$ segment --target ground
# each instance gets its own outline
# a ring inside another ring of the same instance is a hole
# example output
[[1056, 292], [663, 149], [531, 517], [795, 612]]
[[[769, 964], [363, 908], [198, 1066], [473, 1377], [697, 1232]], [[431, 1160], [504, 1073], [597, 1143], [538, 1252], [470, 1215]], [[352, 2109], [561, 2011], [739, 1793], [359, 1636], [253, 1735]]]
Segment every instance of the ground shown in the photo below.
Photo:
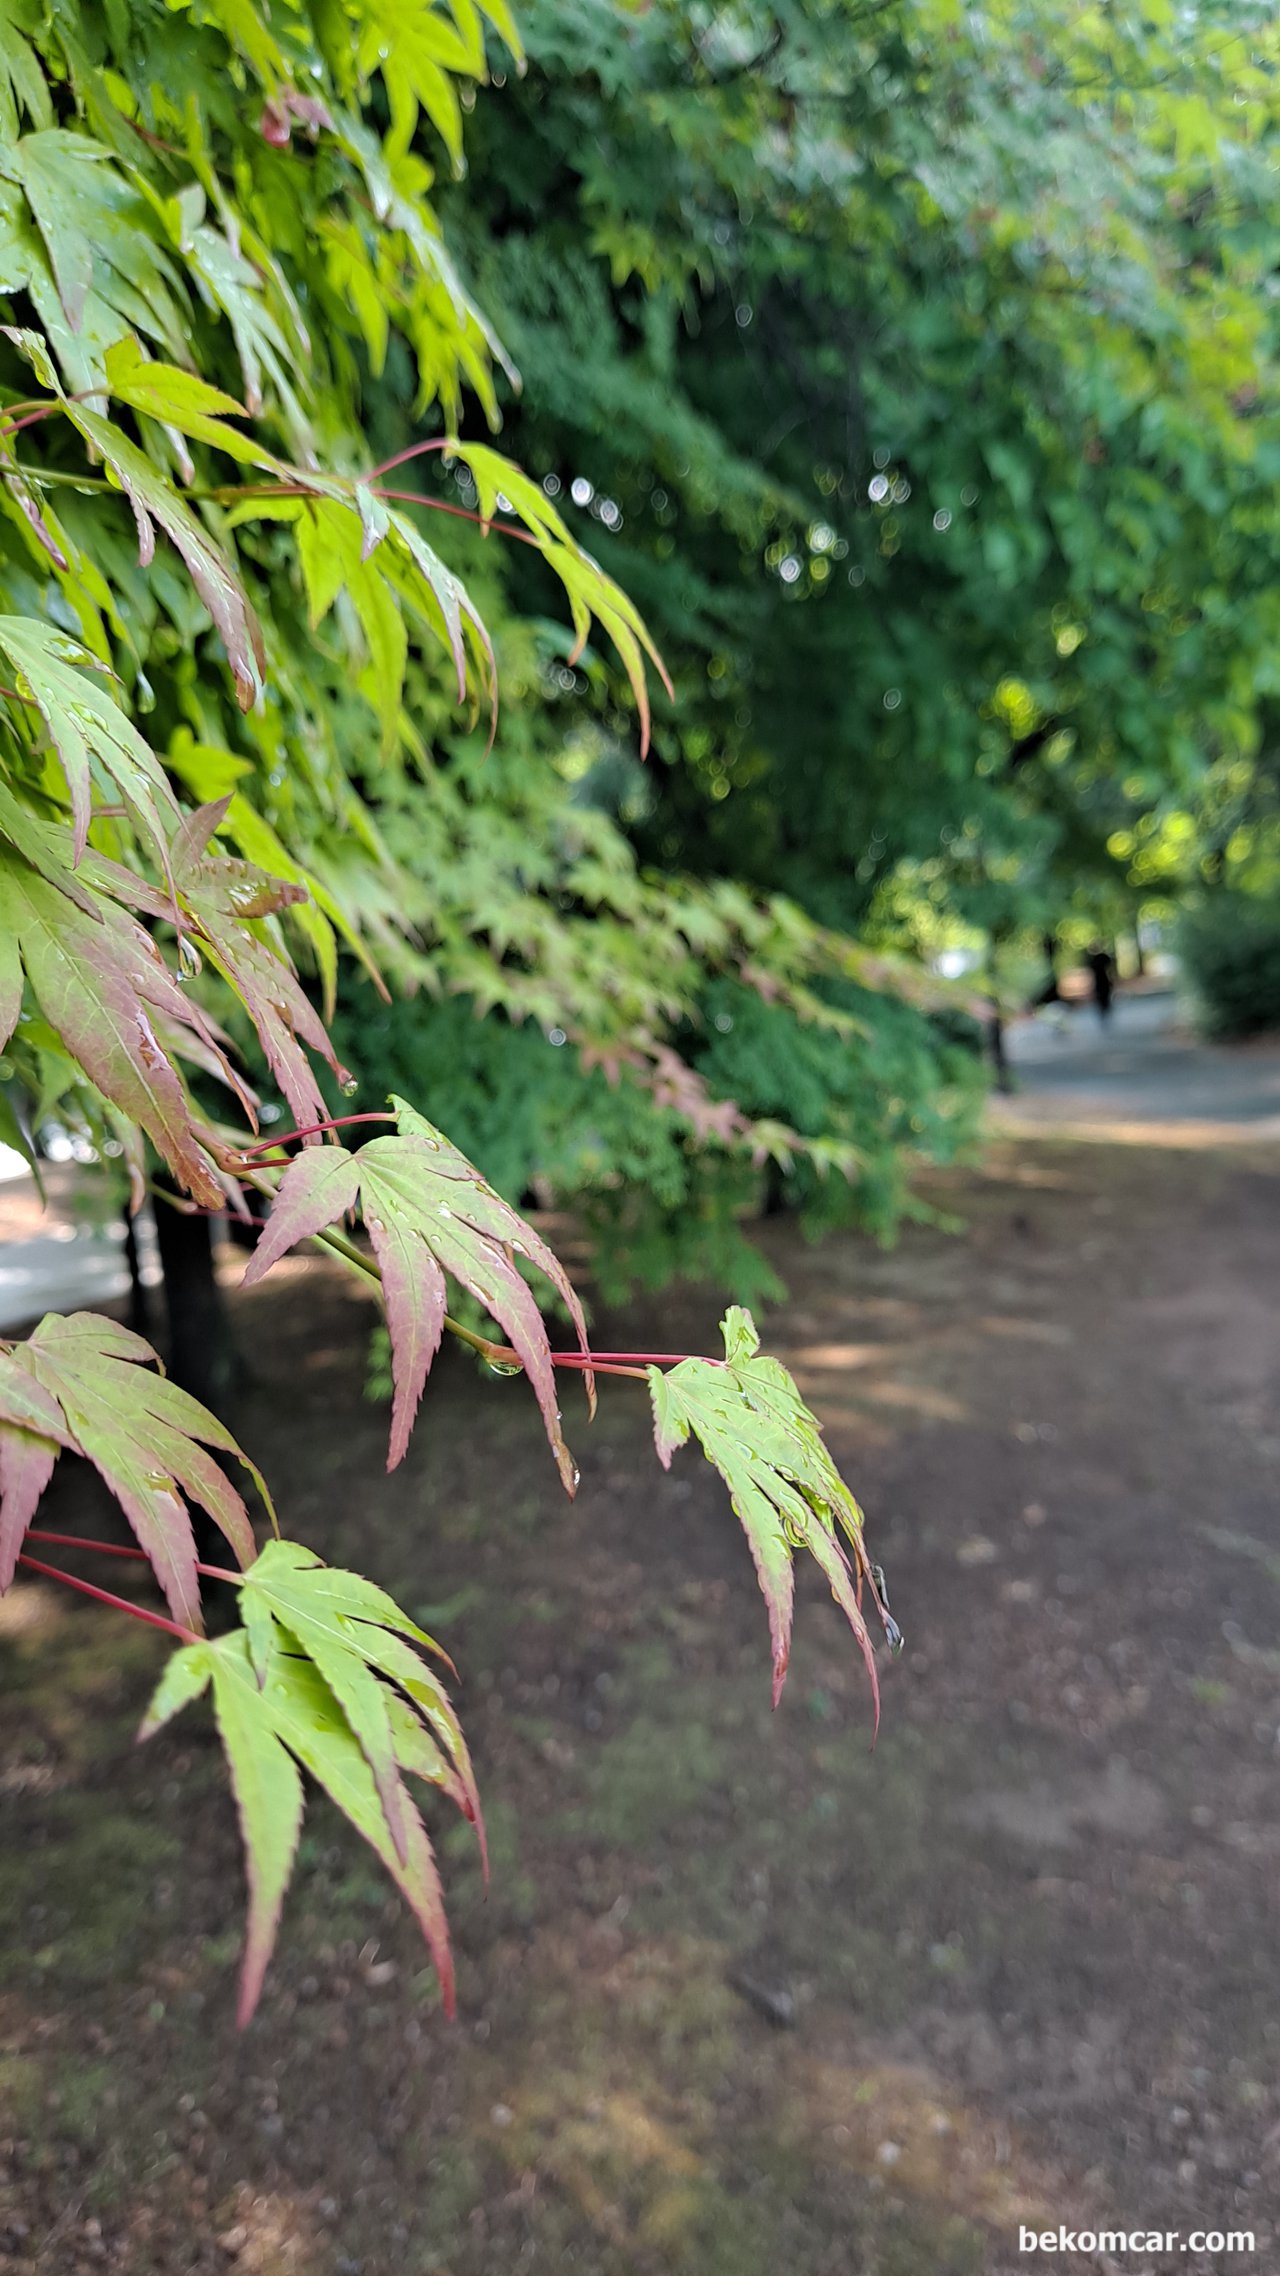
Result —
[[[0, 1606], [0, 1944], [0, 2265], [18, 2275], [501, 2276], [1002, 2276], [1020, 2267], [1019, 2226], [1253, 2230], [1258, 2257], [1127, 2255], [1122, 2267], [1266, 2268], [1280, 2229], [1280, 2018], [1273, 1893], [1280, 1846], [1280, 1551], [1274, 1508], [1280, 1437], [1280, 1161], [1271, 1142], [1143, 1144], [1001, 1134], [980, 1163], [929, 1185], [942, 1218], [886, 1253], [851, 1235], [806, 1250], [783, 1223], [768, 1233], [792, 1297], [768, 1323], [861, 1497], [909, 1644], [883, 1671], [884, 1717], [874, 1752], [861, 1664], [820, 1584], [802, 1586], [789, 1686], [771, 1715], [765, 1612], [723, 1490], [691, 1450], [656, 1469], [638, 1385], [608, 1384], [599, 1421], [570, 1431], [584, 1474], [576, 1503], [563, 1500], [526, 1388], [445, 1357], [404, 1469], [383, 1475], [386, 1415], [361, 1399], [365, 1309], [323, 1265], [294, 1265], [238, 1309], [257, 1377], [240, 1427], [279, 1489], [289, 1530], [380, 1578], [447, 1638], [488, 1810], [495, 1870], [485, 1899], [468, 1829], [438, 1824], [459, 1963], [460, 2020], [444, 2023], [421, 1945], [376, 1868], [317, 1798], [260, 2017], [238, 2038], [231, 2021], [241, 1899], [235, 1826], [202, 1707], [142, 1751], [131, 1740], [164, 1640], [30, 1580]], [[715, 1306], [694, 1294], [601, 1325], [601, 1340], [708, 1346]], [[103, 1530], [91, 1481], [66, 1474], [45, 1522]]]

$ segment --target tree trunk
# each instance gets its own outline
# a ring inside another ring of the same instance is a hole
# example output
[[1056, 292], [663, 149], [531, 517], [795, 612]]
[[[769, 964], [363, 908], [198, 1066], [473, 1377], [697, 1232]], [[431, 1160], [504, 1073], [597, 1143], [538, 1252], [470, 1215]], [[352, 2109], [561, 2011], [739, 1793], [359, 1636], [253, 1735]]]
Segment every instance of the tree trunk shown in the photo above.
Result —
[[[225, 1302], [216, 1276], [211, 1221], [157, 1198], [153, 1204], [167, 1318], [166, 1361], [171, 1379], [225, 1421], [229, 1407], [246, 1382], [245, 1369], [237, 1351]], [[239, 1618], [238, 1591], [230, 1584], [203, 1578], [200, 1587], [206, 1630], [215, 1636], [235, 1626]], [[191, 1516], [198, 1557], [209, 1563], [226, 1564], [227, 1545], [219, 1529], [203, 1510], [192, 1507]], [[168, 1181], [159, 1176], [155, 1183], [167, 1187]]]
[[149, 1341], [153, 1340], [152, 1309], [142, 1275], [141, 1260], [134, 1216], [128, 1213], [125, 1220], [124, 1253], [129, 1279], [128, 1324], [133, 1331]]
[[997, 1090], [1004, 1095], [1011, 1094], [1014, 1088], [1012, 1074], [1006, 1051], [1004, 1021], [998, 1005], [993, 1003], [988, 1029], [989, 1046]]
[[216, 1277], [210, 1220], [157, 1199], [154, 1212], [167, 1318], [167, 1365], [172, 1379], [215, 1413], [222, 1414], [243, 1377], [226, 1308]]

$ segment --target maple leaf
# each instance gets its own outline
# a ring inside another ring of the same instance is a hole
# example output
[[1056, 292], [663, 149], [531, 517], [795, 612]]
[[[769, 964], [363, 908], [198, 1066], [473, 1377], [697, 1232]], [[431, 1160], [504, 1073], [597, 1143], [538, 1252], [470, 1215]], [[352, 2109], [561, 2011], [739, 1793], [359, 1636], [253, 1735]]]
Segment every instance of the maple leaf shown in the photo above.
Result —
[[345, 588], [359, 621], [368, 660], [358, 682], [381, 720], [385, 744], [390, 747], [399, 718], [408, 647], [404, 610], [421, 620], [448, 651], [455, 672], [459, 702], [467, 696], [469, 664], [479, 693], [496, 721], [498, 697], [496, 661], [489, 634], [463, 583], [439, 558], [408, 515], [387, 508], [367, 481], [340, 483], [309, 471], [275, 467], [309, 496], [274, 495], [245, 501], [234, 510], [233, 523], [266, 519], [294, 524], [311, 625], [319, 627]]
[[[508, 1252], [515, 1249], [547, 1276], [568, 1307], [584, 1355], [588, 1349], [583, 1311], [562, 1267], [547, 1246], [447, 1139], [399, 1098], [393, 1098], [399, 1134], [370, 1141], [358, 1149], [311, 1148], [295, 1157], [281, 1179], [268, 1224], [245, 1274], [246, 1285], [258, 1280], [284, 1253], [360, 1206], [382, 1277], [395, 1385], [388, 1469], [402, 1460], [425, 1381], [442, 1336], [446, 1304], [446, 1272], [477, 1298], [504, 1330], [532, 1383], [566, 1491], [575, 1492], [578, 1475], [564, 1440], [547, 1331], [533, 1296]], [[594, 1378], [585, 1370], [588, 1398], [594, 1403]]]
[[9, 1348], [0, 1349], [0, 1594], [11, 1585], [22, 1541], [63, 1447], [75, 1445], [55, 1397], [25, 1371]]
[[373, 1848], [415, 1912], [438, 1970], [447, 2014], [454, 2009], [453, 1971], [440, 1886], [429, 1838], [403, 1781], [410, 1774], [448, 1793], [477, 1828], [483, 1850], [483, 1828], [469, 1755], [448, 1696], [414, 1646], [438, 1649], [383, 1591], [356, 1574], [325, 1566], [312, 1552], [290, 1541], [272, 1541], [245, 1573], [240, 1593], [243, 1628], [213, 1643], [182, 1647], [167, 1665], [138, 1735], [147, 1737], [212, 1684], [216, 1719], [228, 1757], [246, 1854], [251, 1899], [237, 2020], [246, 2024], [256, 2006], [274, 1942], [302, 1822], [303, 1790], [297, 1764], [310, 1773]]
[[[245, 406], [195, 373], [145, 357], [136, 339], [129, 337], [114, 344], [105, 354], [104, 365], [112, 396], [166, 426], [174, 440], [186, 436], [209, 444], [240, 461], [274, 468], [279, 464], [252, 440], [226, 424], [226, 416], [245, 418]], [[192, 480], [191, 458], [184, 448], [181, 453], [184, 480]]]
[[205, 848], [232, 803], [228, 796], [186, 817], [172, 846], [173, 875], [183, 913], [215, 966], [239, 997], [254, 1024], [263, 1052], [300, 1125], [324, 1119], [326, 1108], [302, 1043], [324, 1056], [340, 1083], [349, 1079], [335, 1057], [327, 1033], [285, 953], [257, 925], [285, 907], [307, 902], [307, 889], [299, 883], [274, 877], [255, 865], [229, 857], [207, 855]]
[[86, 670], [101, 672], [99, 660], [80, 644], [35, 618], [0, 616], [0, 645], [17, 669], [20, 693], [37, 707], [64, 770], [71, 800], [76, 861], [84, 854], [91, 814], [92, 775], [95, 763], [113, 782], [130, 814], [167, 868], [169, 839], [182, 817], [161, 763], [117, 703]]
[[[40, 871], [0, 840], [0, 1050], [7, 1043], [21, 1011], [23, 969], [50, 1028], [105, 1098], [141, 1127], [186, 1188], [202, 1205], [221, 1208], [224, 1194], [199, 1137], [181, 1078], [162, 1043], [156, 1020], [195, 1034], [234, 1085], [236, 1080], [221, 1050], [217, 1030], [179, 986], [147, 931], [103, 891], [84, 892], [88, 881], [119, 880], [145, 904], [148, 890], [112, 865], [96, 861], [75, 892], [62, 886], [71, 869], [69, 835], [40, 827], [32, 820], [28, 836], [45, 857]], [[153, 895], [152, 914], [167, 910], [163, 896]], [[54, 884], [60, 848], [66, 848], [58, 883]]]
[[248, 711], [262, 690], [265, 656], [261, 632], [242, 587], [229, 562], [171, 482], [111, 421], [71, 399], [64, 399], [68, 417], [111, 470], [130, 501], [138, 532], [140, 561], [145, 567], [153, 560], [157, 522], [177, 548], [225, 646], [241, 708]]
[[48, 1314], [28, 1339], [0, 1353], [0, 1480], [5, 1490], [0, 1509], [0, 1588], [10, 1581], [21, 1538], [61, 1447], [78, 1452], [93, 1464], [121, 1506], [153, 1567], [176, 1621], [200, 1632], [199, 1586], [190, 1518], [183, 1495], [203, 1508], [221, 1529], [241, 1565], [252, 1563], [257, 1547], [240, 1493], [206, 1449], [211, 1446], [230, 1454], [248, 1470], [270, 1511], [271, 1503], [261, 1476], [224, 1425], [190, 1395], [151, 1370], [158, 1357], [140, 1336], [101, 1315], [78, 1313], [65, 1316]]
[[[690, 1357], [667, 1371], [649, 1368], [656, 1448], [664, 1468], [692, 1433], [724, 1480], [747, 1537], [769, 1613], [773, 1661], [773, 1701], [778, 1703], [789, 1660], [794, 1595], [793, 1552], [805, 1548], [819, 1565], [860, 1646], [869, 1673], [878, 1726], [879, 1694], [874, 1654], [859, 1602], [862, 1580], [871, 1577], [863, 1542], [863, 1513], [834, 1467], [816, 1419], [803, 1403], [791, 1375], [776, 1359], [759, 1356], [759, 1337], [749, 1313], [735, 1305], [723, 1319], [724, 1363]], [[836, 1530], [842, 1530], [852, 1549], [852, 1566]]]
[[51, 99], [38, 56], [26, 34], [31, 27], [23, 20], [26, 13], [9, 1], [0, 11], [0, 135], [7, 144], [18, 139], [20, 114], [25, 110], [37, 127], [44, 128], [52, 125], [53, 113]]
[[519, 468], [487, 445], [453, 442], [451, 452], [470, 469], [477, 488], [480, 515], [486, 524], [492, 522], [502, 502], [518, 515], [537, 540], [544, 557], [565, 590], [577, 639], [570, 663], [585, 649], [593, 615], [614, 644], [629, 680], [641, 722], [641, 755], [648, 749], [650, 722], [645, 656], [653, 663], [669, 695], [673, 692], [667, 670], [634, 603], [577, 542], [543, 490]]

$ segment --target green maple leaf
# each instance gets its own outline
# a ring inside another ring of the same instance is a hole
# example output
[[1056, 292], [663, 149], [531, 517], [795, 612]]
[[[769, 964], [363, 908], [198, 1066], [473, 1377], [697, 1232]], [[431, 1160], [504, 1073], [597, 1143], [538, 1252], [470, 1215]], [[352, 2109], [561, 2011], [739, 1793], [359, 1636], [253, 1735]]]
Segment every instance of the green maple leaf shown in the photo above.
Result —
[[[514, 1248], [550, 1279], [569, 1309], [584, 1354], [588, 1346], [582, 1309], [563, 1269], [547, 1246], [447, 1139], [401, 1100], [394, 1098], [399, 1134], [373, 1140], [353, 1152], [333, 1147], [310, 1147], [295, 1157], [280, 1182], [269, 1221], [244, 1277], [249, 1286], [297, 1243], [326, 1229], [360, 1205], [382, 1277], [395, 1386], [388, 1468], [402, 1460], [425, 1381], [441, 1340], [446, 1306], [446, 1271], [476, 1298], [505, 1331], [533, 1385], [566, 1491], [574, 1493], [578, 1476], [563, 1435], [547, 1331], [533, 1296], [507, 1251]], [[595, 1390], [588, 1371], [588, 1397]]]
[[211, 1446], [230, 1454], [246, 1468], [271, 1509], [263, 1481], [230, 1432], [193, 1397], [151, 1370], [157, 1355], [141, 1337], [98, 1314], [78, 1313], [67, 1316], [47, 1315], [30, 1337], [0, 1355], [0, 1587], [8, 1584], [24, 1531], [60, 1448], [74, 1449], [91, 1462], [120, 1503], [177, 1620], [198, 1632], [201, 1624], [195, 1547], [185, 1496], [206, 1510], [222, 1530], [242, 1566], [252, 1562], [257, 1551], [248, 1515], [238, 1491], [206, 1449]]
[[20, 694], [37, 707], [65, 773], [72, 806], [76, 860], [84, 853], [91, 816], [92, 779], [95, 768], [113, 782], [131, 816], [167, 868], [169, 839], [182, 816], [160, 761], [101, 683], [99, 659], [47, 623], [29, 617], [0, 617], [0, 645], [17, 669]]
[[104, 145], [61, 127], [47, 127], [18, 139], [7, 155], [4, 171], [20, 183], [42, 242], [57, 300], [39, 289], [39, 268], [32, 266], [31, 290], [73, 386], [79, 387], [79, 365], [101, 370], [101, 350], [108, 335], [118, 337], [125, 327], [135, 328], [182, 351], [186, 326], [174, 294], [175, 270], [151, 233], [148, 206], [118, 170]]
[[641, 754], [647, 750], [651, 722], [644, 656], [653, 662], [669, 695], [673, 692], [666, 668], [634, 603], [575, 540], [559, 513], [535, 481], [487, 445], [455, 443], [453, 453], [468, 466], [476, 483], [481, 517], [488, 522], [500, 512], [499, 499], [505, 500], [537, 539], [545, 559], [565, 589], [578, 642], [570, 661], [586, 646], [593, 615], [611, 639], [626, 670], [641, 721]]
[[26, 111], [38, 129], [51, 126], [54, 112], [41, 64], [30, 41], [37, 10], [20, 0], [2, 0], [0, 7], [0, 139], [11, 144], [17, 141], [20, 112]]
[[251, 1901], [238, 2013], [242, 2025], [254, 2011], [275, 1939], [302, 1821], [303, 1791], [298, 1764], [312, 1775], [379, 1856], [419, 1920], [439, 1974], [447, 2013], [454, 2012], [453, 1973], [441, 1890], [429, 1838], [403, 1780], [409, 1774], [448, 1793], [484, 1836], [472, 1767], [456, 1716], [441, 1686], [413, 1646], [435, 1649], [430, 1639], [380, 1590], [360, 1576], [325, 1566], [313, 1553], [291, 1542], [270, 1542], [244, 1576], [241, 1594], [242, 1629], [214, 1643], [184, 1647], [169, 1661], [139, 1734], [146, 1738], [212, 1683], [215, 1713], [228, 1758], [246, 1853]]
[[[863, 1514], [834, 1466], [816, 1420], [801, 1399], [792, 1377], [776, 1359], [759, 1356], [759, 1337], [749, 1313], [735, 1305], [723, 1319], [725, 1363], [690, 1357], [668, 1371], [649, 1368], [656, 1449], [665, 1468], [692, 1433], [724, 1480], [747, 1537], [769, 1613], [773, 1659], [773, 1699], [777, 1705], [789, 1660], [794, 1594], [794, 1550], [806, 1549], [819, 1565], [860, 1646], [869, 1672], [878, 1724], [879, 1696], [874, 1654], [859, 1603], [861, 1582], [871, 1577], [863, 1541]], [[839, 1539], [844, 1533], [853, 1561]]]
[[264, 380], [268, 381], [295, 435], [309, 436], [309, 423], [290, 381], [300, 355], [306, 355], [310, 344], [285, 290], [276, 289], [276, 303], [290, 319], [288, 336], [265, 298], [266, 277], [224, 233], [202, 219], [204, 200], [198, 185], [191, 184], [172, 201], [172, 210], [181, 216], [176, 235], [186, 261], [203, 297], [224, 315], [231, 330], [240, 363], [247, 409], [255, 417], [264, 409]]
[[[232, 397], [191, 371], [145, 358], [136, 339], [129, 337], [110, 347], [104, 360], [111, 395], [184, 437], [210, 444], [240, 462], [276, 468], [278, 464], [253, 441], [226, 423], [228, 417], [245, 418], [245, 408]], [[185, 479], [192, 479], [189, 458], [184, 467]]]
[[225, 1078], [238, 1087], [214, 1026], [176, 982], [147, 931], [109, 896], [108, 886], [119, 886], [152, 914], [166, 915], [166, 900], [109, 863], [87, 857], [76, 882], [72, 877], [73, 850], [69, 834], [41, 827], [31, 818], [31, 844], [44, 855], [39, 870], [0, 839], [0, 1050], [10, 1040], [21, 1012], [23, 971], [50, 1029], [104, 1097], [145, 1132], [188, 1191], [205, 1206], [222, 1208], [225, 1196], [203, 1146], [185, 1089], [165, 1039], [186, 1033]]
[[262, 519], [293, 523], [312, 628], [324, 622], [340, 592], [346, 590], [359, 622], [368, 662], [359, 682], [382, 723], [385, 745], [390, 746], [398, 726], [408, 650], [405, 610], [420, 620], [450, 653], [460, 702], [467, 696], [469, 670], [494, 722], [498, 701], [496, 661], [487, 629], [460, 579], [442, 562], [408, 515], [385, 506], [366, 481], [344, 484], [272, 463], [289, 481], [304, 484], [312, 495], [292, 498], [287, 492], [241, 503], [231, 517], [233, 525]]
[[109, 419], [68, 398], [67, 415], [112, 472], [131, 504], [138, 533], [140, 563], [147, 567], [154, 557], [156, 523], [163, 529], [180, 554], [226, 648], [241, 708], [248, 711], [262, 691], [265, 654], [260, 628], [234, 569], [170, 480]]
[[265, 1056], [300, 1125], [322, 1119], [326, 1109], [303, 1045], [324, 1056], [340, 1083], [347, 1078], [337, 1061], [324, 1027], [283, 949], [269, 938], [262, 922], [283, 909], [308, 901], [304, 885], [272, 876], [250, 862], [205, 853], [209, 840], [225, 818], [230, 797], [205, 806], [184, 819], [171, 848], [173, 878], [182, 912], [210, 959], [240, 999], [253, 1022]]
[[0, 1594], [11, 1584], [23, 1540], [62, 1449], [76, 1446], [57, 1400], [23, 1368], [11, 1350], [0, 1348]]

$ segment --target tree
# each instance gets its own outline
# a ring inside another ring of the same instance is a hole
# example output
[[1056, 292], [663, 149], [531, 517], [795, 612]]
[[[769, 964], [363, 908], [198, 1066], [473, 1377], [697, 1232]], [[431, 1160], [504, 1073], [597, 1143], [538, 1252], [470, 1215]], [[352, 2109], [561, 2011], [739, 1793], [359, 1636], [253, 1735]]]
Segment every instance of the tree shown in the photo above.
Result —
[[[0, 778], [0, 1018], [8, 1139], [57, 1104], [127, 1169], [135, 1204], [162, 1176], [194, 1211], [272, 1209], [249, 1279], [301, 1240], [318, 1242], [376, 1290], [390, 1332], [395, 1389], [389, 1462], [402, 1459], [425, 1379], [445, 1331], [529, 1378], [566, 1491], [577, 1484], [558, 1403], [557, 1373], [632, 1375], [647, 1383], [662, 1463], [693, 1434], [726, 1480], [769, 1603], [775, 1694], [787, 1669], [795, 1550], [814, 1556], [875, 1674], [861, 1603], [865, 1586], [888, 1624], [852, 1501], [793, 1385], [738, 1309], [725, 1316], [725, 1357], [591, 1353], [577, 1296], [541, 1239], [413, 1104], [335, 1115], [320, 1081], [355, 1090], [326, 1030], [342, 948], [377, 970], [377, 950], [418, 951], [419, 905], [395, 836], [407, 809], [428, 816], [453, 893], [439, 946], [475, 993], [565, 1002], [597, 1049], [727, 1149], [824, 1148], [717, 1098], [660, 1035], [691, 983], [658, 931], [677, 912], [691, 961], [710, 947], [760, 995], [840, 1029], [811, 980], [877, 968], [784, 902], [715, 885], [686, 897], [641, 877], [590, 812], [547, 859], [571, 866], [595, 927], [551, 924], [507, 961], [516, 880], [482, 842], [502, 806], [473, 793], [482, 748], [496, 736], [500, 659], [472, 589], [425, 535], [432, 510], [530, 548], [566, 598], [578, 652], [595, 630], [615, 654], [647, 733], [647, 669], [663, 670], [637, 607], [577, 544], [543, 490], [487, 444], [457, 437], [464, 388], [492, 412], [498, 342], [461, 279], [430, 198], [435, 164], [461, 165], [462, 95], [486, 77], [485, 27], [470, 0], [442, 9], [365, 0], [272, 20], [240, 0], [46, 15], [14, 0], [1, 32], [0, 644], [5, 660]], [[447, 1933], [431, 1845], [405, 1780], [440, 1788], [483, 1832], [471, 1761], [425, 1636], [373, 1583], [280, 1536], [267, 1486], [222, 1421], [154, 1369], [151, 1346], [111, 1320], [80, 1313], [0, 1349], [0, 1587], [25, 1565], [160, 1626], [177, 1640], [143, 1730], [210, 1690], [244, 1830], [251, 1894], [241, 2016], [257, 2001], [299, 1835], [305, 1769], [367, 1838], [419, 1919], [451, 2002]], [[85, 1455], [113, 1490], [168, 1604], [155, 1614], [46, 1563], [32, 1518], [61, 1450]], [[400, 457], [450, 457], [475, 505], [416, 490], [364, 435], [398, 388], [432, 429]], [[477, 716], [468, 762], [450, 776], [434, 755], [441, 722], [456, 703]], [[519, 1261], [549, 1284], [576, 1328], [576, 1349], [556, 1352]], [[200, 1580], [236, 1589], [240, 1623], [213, 1643], [201, 1633]], [[189, 1504], [226, 1536], [232, 1566], [197, 1559]], [[255, 1064], [292, 1121], [261, 1138]], [[227, 1462], [244, 1467], [271, 1530], [262, 1548]], [[445, 1310], [452, 1283], [493, 1323], [485, 1336]], [[520, 58], [504, 0], [486, 0], [485, 23]], [[641, 940], [613, 986], [618, 923]], [[350, 1146], [350, 1124], [383, 1126]]]
[[477, 136], [503, 141], [463, 219], [478, 280], [531, 383], [511, 427], [522, 454], [589, 498], [608, 553], [654, 624], [681, 698], [654, 728], [664, 791], [635, 832], [645, 851], [700, 871], [779, 881], [815, 915], [908, 941], [937, 917], [1037, 934], [1074, 906], [1135, 906], [1125, 847], [1189, 806], [1206, 774], [1250, 760], [1270, 694], [1278, 623], [1268, 555], [1278, 438], [1267, 252], [1276, 224], [1273, 10], [1211, 4], [1125, 16], [1040, 1], [962, 9], [928, 0], [699, 10], [666, 0], [640, 14], [599, 1], [533, 3], [527, 14], [532, 70], [485, 109]]

